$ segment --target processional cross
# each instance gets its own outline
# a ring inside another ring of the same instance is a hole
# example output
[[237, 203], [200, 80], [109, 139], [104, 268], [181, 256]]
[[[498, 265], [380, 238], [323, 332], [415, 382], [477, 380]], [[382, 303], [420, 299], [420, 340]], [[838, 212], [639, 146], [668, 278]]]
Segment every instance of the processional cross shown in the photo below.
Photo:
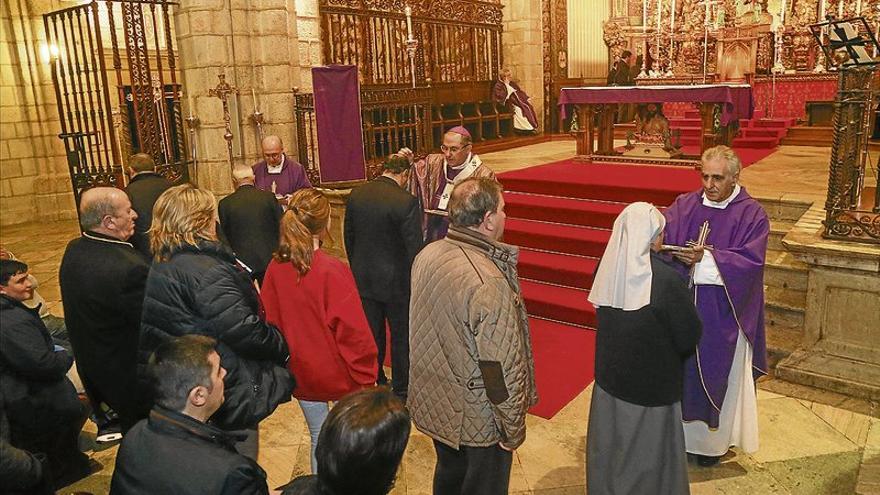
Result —
[[231, 128], [231, 119], [228, 100], [230, 95], [239, 94], [238, 88], [231, 86], [225, 79], [225, 74], [222, 73], [218, 75], [219, 81], [218, 85], [208, 91], [209, 96], [217, 97], [221, 100], [223, 109], [223, 115], [225, 127], [225, 131], [224, 138], [227, 144], [227, 152], [229, 165], [231, 170], [233, 166], [233, 136]]

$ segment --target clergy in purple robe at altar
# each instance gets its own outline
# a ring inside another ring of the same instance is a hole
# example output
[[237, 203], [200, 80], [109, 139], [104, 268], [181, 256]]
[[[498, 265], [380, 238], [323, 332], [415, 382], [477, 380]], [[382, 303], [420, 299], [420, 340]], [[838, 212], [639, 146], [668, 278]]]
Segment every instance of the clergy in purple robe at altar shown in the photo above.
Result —
[[[761, 206], [738, 184], [741, 162], [731, 148], [716, 146], [705, 151], [702, 157], [702, 190], [682, 195], [664, 212], [667, 220], [665, 244], [680, 246], [696, 243], [696, 247], [681, 251], [669, 251], [678, 261], [679, 270], [689, 278], [693, 297], [703, 324], [703, 335], [695, 355], [686, 362], [682, 406], [686, 450], [697, 455], [699, 464], [706, 467], [716, 464], [732, 445], [748, 454], [758, 449], [757, 410], [755, 380], [767, 371], [764, 319], [763, 276], [770, 221]], [[702, 236], [705, 248], [699, 247]]]
[[414, 160], [414, 153], [409, 148], [402, 148], [398, 153], [407, 157], [413, 162], [407, 190], [417, 197], [424, 212], [422, 225], [426, 243], [445, 238], [448, 228], [447, 206], [454, 185], [470, 177], [484, 177], [495, 178], [494, 172], [483, 164], [478, 156], [472, 152], [471, 135], [464, 127], [458, 126], [447, 131], [444, 135], [441, 153], [431, 154], [420, 160]]
[[265, 137], [261, 143], [264, 159], [252, 166], [255, 177], [255, 188], [272, 192], [279, 198], [287, 197], [297, 190], [312, 187], [303, 166], [285, 154], [282, 140], [277, 136], [271, 135]]
[[514, 113], [513, 120], [514, 128], [519, 131], [530, 133], [536, 133], [538, 127], [537, 118], [533, 107], [529, 102], [529, 97], [519, 86], [516, 82], [512, 81], [510, 69], [502, 69], [499, 74], [499, 79], [496, 83], [493, 90], [493, 98], [499, 103], [511, 105]]

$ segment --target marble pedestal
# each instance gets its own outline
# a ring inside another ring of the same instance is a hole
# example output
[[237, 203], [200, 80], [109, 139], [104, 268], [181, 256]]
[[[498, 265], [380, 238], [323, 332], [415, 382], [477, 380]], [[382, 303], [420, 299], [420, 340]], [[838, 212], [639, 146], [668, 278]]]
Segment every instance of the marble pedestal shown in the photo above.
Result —
[[821, 237], [824, 209], [815, 206], [806, 212], [782, 241], [783, 245], [798, 258], [809, 266], [807, 298], [802, 346], [779, 364], [776, 371], [778, 377], [790, 381], [872, 400], [880, 400], [880, 246], [876, 245], [826, 240]]

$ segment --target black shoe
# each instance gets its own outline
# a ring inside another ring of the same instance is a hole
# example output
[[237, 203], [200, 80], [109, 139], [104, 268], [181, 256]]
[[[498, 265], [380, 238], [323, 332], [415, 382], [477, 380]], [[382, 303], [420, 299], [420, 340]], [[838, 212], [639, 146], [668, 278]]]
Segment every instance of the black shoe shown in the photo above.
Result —
[[68, 464], [62, 467], [59, 473], [54, 475], [53, 484], [56, 490], [66, 487], [92, 474], [101, 470], [103, 466], [96, 461], [83, 454], [75, 459], [68, 462]]
[[95, 442], [98, 444], [103, 444], [117, 441], [121, 439], [123, 435], [121, 431], [121, 427], [118, 421], [110, 421], [112, 422], [105, 423], [99, 426]]
[[722, 456], [713, 456], [697, 455], [697, 464], [702, 467], [710, 467], [714, 466], [718, 464]]

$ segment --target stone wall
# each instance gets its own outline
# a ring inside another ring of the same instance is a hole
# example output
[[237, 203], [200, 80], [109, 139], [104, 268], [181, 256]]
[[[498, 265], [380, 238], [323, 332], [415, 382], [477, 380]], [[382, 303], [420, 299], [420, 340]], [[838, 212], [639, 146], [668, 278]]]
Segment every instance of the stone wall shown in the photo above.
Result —
[[59, 7], [58, 2], [42, 1], [24, 2], [4, 2], [4, 8], [0, 10], [0, 225], [4, 226], [19, 223], [76, 218], [75, 207], [62, 142], [57, 137], [60, 127], [48, 62], [41, 53], [40, 47], [46, 44], [41, 14]]
[[503, 12], [503, 32], [502, 36], [503, 52], [503, 66], [512, 69], [513, 77], [530, 97], [530, 101], [534, 107], [540, 124], [543, 113], [543, 71], [541, 2], [530, 0], [510, 0], [504, 3]]

